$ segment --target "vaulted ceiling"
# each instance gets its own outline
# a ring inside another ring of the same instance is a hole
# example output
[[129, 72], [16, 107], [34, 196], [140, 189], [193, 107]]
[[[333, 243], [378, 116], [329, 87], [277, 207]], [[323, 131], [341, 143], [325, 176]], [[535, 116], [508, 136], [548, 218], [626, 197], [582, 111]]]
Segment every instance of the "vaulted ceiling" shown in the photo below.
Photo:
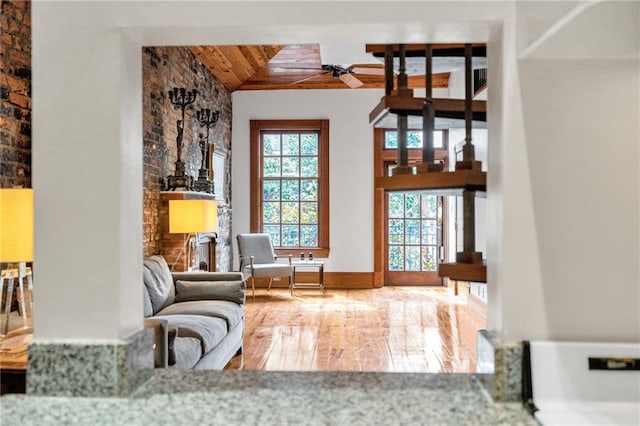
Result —
[[[292, 44], [290, 45], [259, 45], [189, 46], [190, 50], [231, 93], [238, 90], [326, 89], [351, 89], [337, 73], [324, 69], [319, 44]], [[371, 56], [370, 64], [338, 64], [342, 66], [353, 66], [350, 74], [363, 84], [356, 90], [375, 88], [384, 88], [383, 62]], [[433, 74], [433, 88], [448, 88], [449, 72]], [[424, 87], [425, 83], [424, 75], [409, 75], [409, 87], [414, 88]]]

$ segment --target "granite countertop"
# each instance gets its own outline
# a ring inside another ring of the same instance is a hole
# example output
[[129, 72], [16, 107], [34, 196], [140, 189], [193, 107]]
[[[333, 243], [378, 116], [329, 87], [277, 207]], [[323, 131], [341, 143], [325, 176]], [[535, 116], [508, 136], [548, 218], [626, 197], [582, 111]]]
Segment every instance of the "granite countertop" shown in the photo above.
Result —
[[518, 403], [493, 403], [473, 374], [368, 373], [346, 372], [260, 372], [229, 370], [220, 372], [210, 371], [178, 371], [156, 370], [153, 377], [128, 398], [89, 398], [39, 397], [24, 395], [6, 395], [0, 398], [0, 422], [3, 426], [18, 425], [291, 425], [538, 425], [537, 421]]

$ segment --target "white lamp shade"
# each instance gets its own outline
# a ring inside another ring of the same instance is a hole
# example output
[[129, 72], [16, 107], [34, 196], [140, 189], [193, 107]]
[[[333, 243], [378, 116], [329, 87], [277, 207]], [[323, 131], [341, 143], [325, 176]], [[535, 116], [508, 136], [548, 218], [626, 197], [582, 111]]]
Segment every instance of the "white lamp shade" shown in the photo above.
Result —
[[0, 262], [12, 263], [15, 262], [28, 262], [33, 260], [34, 232], [34, 209], [33, 190], [26, 188], [0, 189]]
[[169, 233], [191, 233], [216, 232], [218, 228], [217, 211], [217, 202], [212, 200], [169, 200]]

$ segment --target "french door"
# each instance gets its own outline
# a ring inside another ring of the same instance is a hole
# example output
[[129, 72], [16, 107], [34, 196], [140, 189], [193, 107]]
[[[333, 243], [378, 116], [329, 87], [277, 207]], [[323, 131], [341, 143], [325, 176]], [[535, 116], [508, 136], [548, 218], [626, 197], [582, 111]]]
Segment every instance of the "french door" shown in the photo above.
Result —
[[385, 240], [386, 256], [385, 285], [441, 285], [442, 281], [437, 272], [442, 250], [442, 197], [432, 194], [416, 192], [391, 192], [386, 195], [386, 231]]
[[[438, 264], [443, 261], [446, 224], [446, 213], [445, 197], [425, 191], [398, 192], [400, 191], [386, 192], [377, 189], [375, 199], [374, 222], [376, 226], [374, 238], [376, 241], [375, 268], [382, 281], [377, 285], [412, 285], [435, 286], [442, 285], [443, 281], [438, 275]], [[376, 148], [374, 154], [376, 176], [388, 175], [396, 162], [397, 156], [394, 144], [395, 129], [375, 129], [374, 134]], [[421, 132], [414, 137], [415, 141], [409, 150], [409, 166], [421, 159]], [[436, 160], [447, 162], [445, 136], [441, 132], [436, 138], [442, 141], [436, 152]]]

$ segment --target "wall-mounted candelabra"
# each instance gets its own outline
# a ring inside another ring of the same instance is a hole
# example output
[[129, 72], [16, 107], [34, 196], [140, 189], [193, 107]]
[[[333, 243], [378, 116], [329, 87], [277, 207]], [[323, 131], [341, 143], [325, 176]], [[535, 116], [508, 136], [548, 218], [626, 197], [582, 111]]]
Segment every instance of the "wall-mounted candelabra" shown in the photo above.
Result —
[[213, 181], [209, 179], [208, 159], [210, 158], [209, 130], [215, 125], [218, 120], [220, 115], [220, 111], [213, 111], [208, 108], [204, 108], [196, 112], [196, 116], [200, 126], [206, 128], [206, 134], [199, 133], [199, 140], [202, 156], [202, 160], [197, 181], [195, 182], [194, 189], [199, 192], [214, 193], [214, 188]]
[[197, 90], [193, 89], [188, 91], [184, 88], [174, 88], [168, 92], [169, 98], [174, 107], [181, 110], [181, 119], [177, 121], [176, 125], [177, 129], [176, 143], [177, 147], [177, 159], [175, 163], [175, 175], [171, 175], [167, 177], [167, 190], [174, 190], [178, 188], [184, 188], [187, 190], [192, 190], [194, 185], [194, 177], [185, 173], [185, 165], [182, 159], [183, 140], [185, 116], [185, 109], [194, 102], [197, 96]]

